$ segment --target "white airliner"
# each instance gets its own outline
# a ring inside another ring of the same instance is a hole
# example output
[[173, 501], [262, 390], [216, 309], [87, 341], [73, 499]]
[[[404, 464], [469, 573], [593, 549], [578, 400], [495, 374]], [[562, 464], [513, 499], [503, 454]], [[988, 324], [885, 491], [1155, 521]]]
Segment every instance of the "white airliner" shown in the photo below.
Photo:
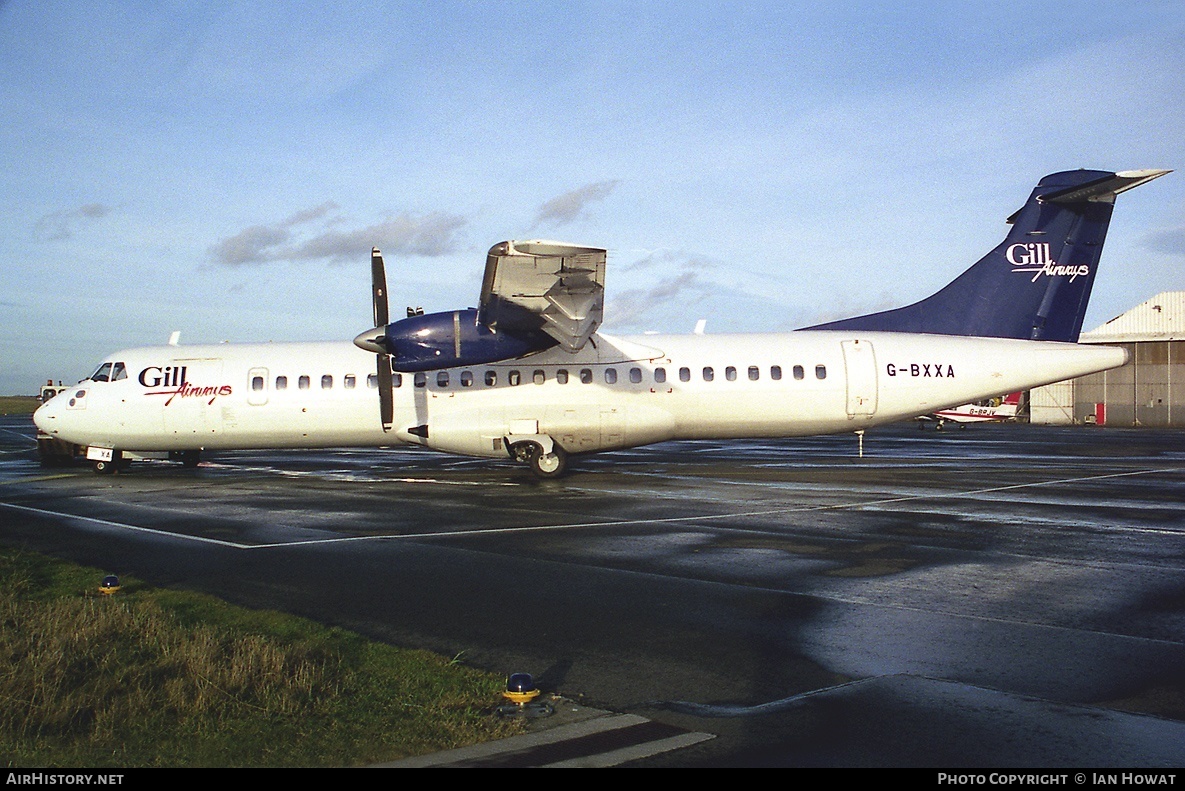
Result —
[[39, 407], [33, 419], [46, 436], [85, 447], [98, 472], [112, 470], [134, 455], [165, 452], [193, 466], [202, 450], [379, 446], [407, 443], [468, 456], [515, 459], [543, 478], [563, 474], [569, 456], [680, 439], [783, 437], [862, 430], [986, 398], [1121, 366], [1128, 358], [1123, 348], [1076, 344], [1116, 195], [1170, 171], [1156, 170], [1113, 172], [1077, 170], [1042, 178], [1001, 244], [937, 294], [911, 306], [785, 333], [769, 334], [609, 336], [598, 332], [603, 312], [605, 249], [544, 241], [507, 241], [494, 246], [488, 255], [479, 308], [389, 320], [382, 256], [372, 252], [375, 328], [345, 342], [170, 345], [122, 350], [109, 356], [91, 376]]

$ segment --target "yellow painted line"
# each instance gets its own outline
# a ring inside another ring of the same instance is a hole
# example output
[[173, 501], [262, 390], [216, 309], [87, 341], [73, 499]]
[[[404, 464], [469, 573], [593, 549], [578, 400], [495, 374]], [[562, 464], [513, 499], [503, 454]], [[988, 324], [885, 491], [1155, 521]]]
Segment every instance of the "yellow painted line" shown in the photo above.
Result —
[[58, 473], [60, 474], [47, 475], [0, 481], [0, 485], [6, 485], [38, 482], [59, 479], [77, 477], [78, 473]]

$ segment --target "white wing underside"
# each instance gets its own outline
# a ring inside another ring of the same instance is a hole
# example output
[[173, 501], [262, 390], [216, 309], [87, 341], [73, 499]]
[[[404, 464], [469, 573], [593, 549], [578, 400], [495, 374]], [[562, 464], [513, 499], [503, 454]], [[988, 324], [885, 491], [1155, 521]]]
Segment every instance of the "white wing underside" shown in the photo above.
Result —
[[602, 323], [606, 250], [550, 241], [503, 241], [490, 249], [484, 274], [478, 320], [493, 330], [541, 330], [556, 340], [561, 347], [571, 352], [579, 351]]

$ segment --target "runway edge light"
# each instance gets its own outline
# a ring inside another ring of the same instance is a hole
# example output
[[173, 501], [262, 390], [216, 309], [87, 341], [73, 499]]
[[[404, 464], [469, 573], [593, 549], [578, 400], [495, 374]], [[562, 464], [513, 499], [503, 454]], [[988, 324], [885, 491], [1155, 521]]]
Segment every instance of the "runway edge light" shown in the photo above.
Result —
[[520, 705], [528, 703], [539, 695], [540, 691], [536, 686], [531, 675], [527, 673], [514, 673], [509, 676], [506, 689], [503, 694], [504, 697], [513, 702]]

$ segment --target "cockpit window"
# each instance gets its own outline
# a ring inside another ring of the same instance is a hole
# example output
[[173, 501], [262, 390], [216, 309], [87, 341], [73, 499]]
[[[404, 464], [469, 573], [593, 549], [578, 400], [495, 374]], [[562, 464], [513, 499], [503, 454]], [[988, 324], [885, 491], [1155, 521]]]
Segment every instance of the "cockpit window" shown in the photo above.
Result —
[[98, 382], [106, 382], [110, 380], [112, 367], [112, 363], [108, 362], [104, 362], [89, 378], [93, 381]]
[[127, 378], [127, 374], [124, 362], [115, 362], [113, 367], [110, 381], [119, 381]]

